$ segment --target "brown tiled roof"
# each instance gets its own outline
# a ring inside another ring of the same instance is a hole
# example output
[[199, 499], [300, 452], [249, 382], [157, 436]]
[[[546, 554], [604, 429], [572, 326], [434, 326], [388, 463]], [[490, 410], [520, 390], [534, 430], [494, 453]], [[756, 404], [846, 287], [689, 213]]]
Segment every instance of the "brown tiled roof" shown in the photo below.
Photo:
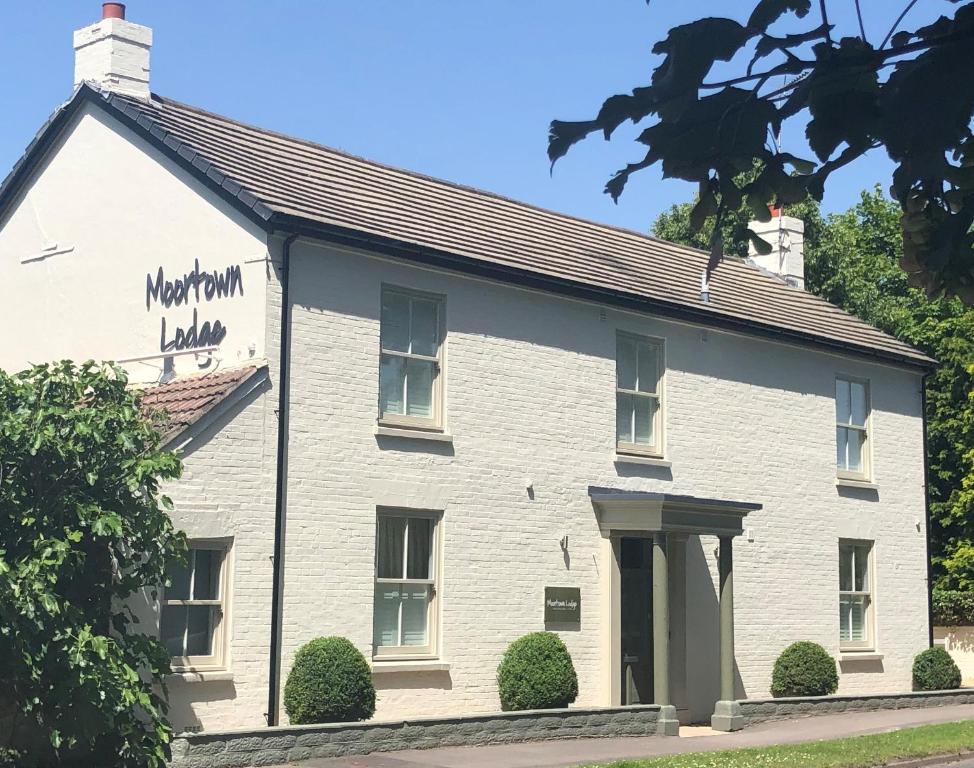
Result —
[[146, 102], [97, 91], [86, 84], [40, 133], [0, 191], [0, 209], [13, 197], [20, 179], [29, 175], [33, 157], [42, 154], [81, 103], [92, 102], [106, 109], [271, 231], [299, 232], [423, 262], [701, 324], [924, 368], [934, 362], [917, 350], [811, 294], [788, 286], [781, 280], [745, 262], [728, 260], [719, 265], [710, 283], [710, 303], [700, 301], [700, 280], [709, 256], [705, 252], [655, 239], [645, 234], [578, 219], [471, 188], [382, 165], [320, 145], [256, 128], [160, 96]]
[[165, 383], [146, 388], [141, 395], [141, 403], [146, 412], [161, 418], [164, 441], [168, 441], [204, 417], [266, 366], [260, 365], [249, 365], [206, 373], [183, 376]]

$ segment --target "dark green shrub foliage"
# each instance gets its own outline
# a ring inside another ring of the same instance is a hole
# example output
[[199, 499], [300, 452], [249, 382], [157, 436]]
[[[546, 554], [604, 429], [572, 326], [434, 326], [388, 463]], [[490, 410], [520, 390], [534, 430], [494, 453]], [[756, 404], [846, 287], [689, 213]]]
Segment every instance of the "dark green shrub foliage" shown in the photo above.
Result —
[[773, 668], [771, 692], [774, 697], [799, 697], [832, 695], [838, 688], [838, 677], [835, 661], [821, 645], [807, 641], [799, 641], [787, 647], [779, 656]]
[[578, 692], [578, 680], [569, 652], [560, 637], [551, 632], [536, 632], [524, 636], [513, 642], [507, 649], [497, 670], [499, 693], [502, 707], [504, 711], [538, 709], [564, 708], [576, 699]]
[[914, 689], [924, 691], [946, 690], [959, 688], [961, 683], [961, 674], [959, 668], [946, 650], [941, 647], [933, 647], [921, 652], [915, 657], [912, 673]]
[[974, 591], [959, 591], [934, 589], [932, 595], [932, 604], [935, 626], [969, 626], [974, 625]]
[[312, 640], [298, 650], [284, 689], [284, 707], [292, 724], [305, 724], [367, 720], [374, 714], [376, 696], [370, 668], [363, 655], [347, 639], [339, 637], [325, 637]]

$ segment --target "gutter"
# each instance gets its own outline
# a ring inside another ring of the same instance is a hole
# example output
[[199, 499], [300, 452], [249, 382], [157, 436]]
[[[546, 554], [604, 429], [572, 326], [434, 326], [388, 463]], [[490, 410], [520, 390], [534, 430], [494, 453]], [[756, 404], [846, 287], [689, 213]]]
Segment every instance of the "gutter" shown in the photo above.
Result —
[[282, 262], [280, 279], [281, 289], [280, 343], [278, 383], [279, 388], [274, 537], [270, 653], [268, 680], [268, 703], [266, 717], [268, 726], [276, 726], [279, 722], [279, 695], [280, 683], [284, 538], [286, 507], [288, 443], [289, 421], [289, 384], [291, 315], [289, 298], [290, 252], [292, 243], [298, 238], [298, 234], [288, 234], [284, 240], [282, 248]]
[[918, 358], [879, 350], [754, 321], [715, 313], [712, 304], [703, 304], [698, 308], [675, 302], [640, 297], [627, 293], [461, 256], [456, 254], [400, 241], [336, 225], [316, 224], [297, 216], [274, 213], [268, 222], [272, 227], [298, 233], [307, 237], [350, 247], [369, 250], [380, 254], [542, 291], [608, 304], [707, 327], [722, 329], [836, 353], [849, 354], [923, 372], [933, 369], [938, 363], [930, 358]]

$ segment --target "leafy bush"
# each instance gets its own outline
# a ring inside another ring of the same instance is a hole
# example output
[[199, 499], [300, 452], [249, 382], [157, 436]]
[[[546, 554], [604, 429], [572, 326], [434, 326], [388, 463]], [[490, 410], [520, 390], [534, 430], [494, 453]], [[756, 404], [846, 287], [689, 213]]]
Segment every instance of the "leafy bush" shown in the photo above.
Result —
[[941, 647], [933, 647], [919, 653], [915, 658], [912, 673], [914, 690], [927, 691], [946, 690], [959, 688], [961, 684], [961, 672], [947, 650]]
[[291, 724], [304, 724], [358, 721], [368, 719], [374, 714], [376, 696], [370, 668], [364, 657], [349, 640], [341, 637], [325, 637], [312, 640], [298, 650], [284, 689], [284, 705]]
[[575, 700], [578, 693], [578, 681], [571, 657], [565, 645], [558, 635], [548, 632], [536, 632], [523, 636], [509, 645], [496, 672], [502, 709], [506, 711], [518, 710], [563, 708]]
[[179, 477], [180, 463], [172, 453], [161, 451], [159, 433], [144, 416], [122, 370], [110, 366], [64, 362], [12, 374], [0, 373], [0, 762], [24, 767], [59, 765], [163, 766], [173, 731], [165, 719], [166, 703], [155, 687], [169, 670], [169, 657], [161, 642], [134, 629], [137, 618], [125, 601], [144, 588], [152, 590], [164, 582], [166, 567], [185, 552], [185, 542], [163, 510], [170, 502], [158, 494], [159, 482]]
[[970, 591], [940, 590], [936, 588], [932, 594], [932, 606], [935, 626], [974, 626], [974, 592]]
[[835, 659], [821, 646], [810, 641], [799, 641], [787, 647], [779, 656], [773, 668], [771, 692], [774, 697], [799, 697], [832, 695], [838, 688], [838, 678]]

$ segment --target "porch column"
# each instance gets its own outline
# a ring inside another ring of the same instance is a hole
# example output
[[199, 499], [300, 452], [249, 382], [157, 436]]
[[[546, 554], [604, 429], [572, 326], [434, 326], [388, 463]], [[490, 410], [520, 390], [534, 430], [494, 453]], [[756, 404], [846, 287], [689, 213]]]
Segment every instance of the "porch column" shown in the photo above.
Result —
[[721, 536], [719, 548], [719, 570], [720, 592], [719, 600], [720, 680], [720, 699], [716, 704], [711, 727], [721, 731], [733, 731], [743, 727], [743, 716], [739, 704], [735, 698], [734, 673], [735, 654], [734, 641], [733, 568], [732, 536]]
[[652, 560], [653, 582], [652, 586], [653, 596], [652, 604], [654, 691], [654, 703], [660, 706], [657, 730], [660, 735], [679, 735], [679, 724], [675, 707], [670, 701], [669, 672], [670, 667], [669, 638], [670, 627], [669, 616], [669, 595], [666, 533], [656, 532], [653, 536], [653, 556]]

